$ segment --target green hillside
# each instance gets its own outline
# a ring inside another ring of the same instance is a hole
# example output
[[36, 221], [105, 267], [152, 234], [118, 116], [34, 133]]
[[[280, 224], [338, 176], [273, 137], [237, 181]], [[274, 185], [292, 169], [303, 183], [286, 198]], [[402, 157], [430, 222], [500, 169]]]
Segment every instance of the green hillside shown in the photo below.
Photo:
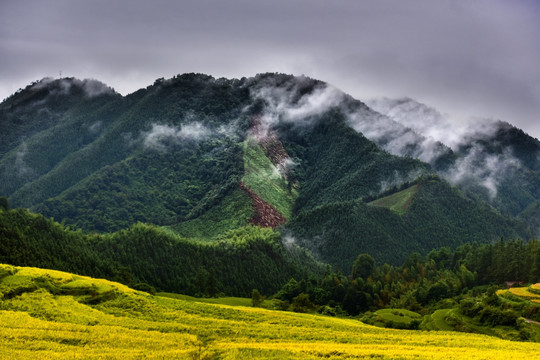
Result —
[[297, 194], [297, 190], [289, 188], [287, 181], [277, 168], [265, 154], [261, 146], [257, 144], [254, 138], [249, 138], [243, 143], [244, 159], [244, 174], [242, 178], [243, 183], [269, 204], [279, 211], [286, 219], [291, 219], [292, 211]]
[[419, 185], [417, 184], [406, 189], [385, 197], [382, 197], [378, 199], [368, 203], [368, 205], [387, 208], [396, 213], [400, 215], [404, 215], [411, 205], [419, 189]]
[[0, 265], [0, 289], [2, 296], [0, 303], [0, 357], [23, 359], [70, 359], [77, 358], [94, 359], [106, 357], [112, 359], [141, 358], [211, 358], [234, 359], [250, 358], [303, 359], [367, 357], [412, 359], [417, 358], [444, 359], [482, 359], [535, 358], [538, 344], [506, 341], [481, 335], [444, 332], [418, 332], [403, 330], [383, 329], [367, 325], [353, 319], [342, 319], [316, 315], [300, 314], [249, 307], [212, 304], [154, 296], [132, 290], [120, 284], [56, 271]]
[[413, 159], [394, 156], [384, 151], [348, 125], [342, 113], [333, 110], [320, 115], [314, 123], [312, 127], [304, 128], [300, 131], [294, 131], [285, 127], [279, 128], [279, 133], [287, 150], [292, 157], [300, 159], [298, 172], [299, 180], [299, 195], [294, 207], [297, 213], [313, 209], [318, 206], [343, 201], [356, 200], [377, 194], [384, 190], [384, 183], [411, 181], [422, 174], [426, 174], [430, 172], [424, 163]]
[[[468, 199], [459, 191], [437, 177], [426, 177], [418, 182], [414, 187], [373, 202], [370, 204], [386, 204], [385, 207], [369, 205], [360, 200], [332, 203], [301, 213], [287, 225], [299, 244], [313, 250], [324, 261], [335, 265], [343, 271], [348, 271], [357, 255], [361, 253], [371, 254], [377, 261], [393, 264], [400, 264], [414, 251], [425, 254], [435, 247], [447, 246], [455, 248], [466, 240], [472, 242], [486, 243], [503, 236], [507, 238], [526, 237], [528, 233], [524, 226], [513, 220], [503, 217], [487, 205]], [[406, 212], [402, 214], [388, 209], [406, 196], [410, 196], [415, 186], [417, 190]]]
[[117, 280], [129, 285], [146, 284], [161, 290], [201, 296], [214, 296], [220, 294], [248, 296], [255, 287], [266, 295], [273, 294], [292, 277], [317, 276], [322, 270], [322, 266], [316, 262], [304, 251], [296, 247], [284, 246], [279, 233], [273, 230], [250, 226], [228, 231], [218, 237], [213, 242], [182, 237], [172, 232], [152, 225], [138, 224], [114, 233], [98, 235], [88, 235], [80, 231], [72, 231], [60, 224], [37, 214], [20, 209], [6, 211], [0, 208], [0, 262], [21, 266], [39, 266], [93, 276]]
[[200, 216], [190, 220], [183, 221], [168, 227], [170, 229], [182, 236], [190, 238], [207, 239], [209, 240], [228, 231], [246, 226], [254, 214], [251, 198], [243, 191], [236, 189], [223, 198], [221, 201]]

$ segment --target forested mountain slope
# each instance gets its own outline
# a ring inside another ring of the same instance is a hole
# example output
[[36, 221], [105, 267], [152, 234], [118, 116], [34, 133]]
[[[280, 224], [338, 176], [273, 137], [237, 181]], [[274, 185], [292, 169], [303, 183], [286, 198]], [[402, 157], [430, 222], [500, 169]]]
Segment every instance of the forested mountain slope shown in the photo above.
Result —
[[[516, 216], [540, 199], [540, 141], [532, 137], [508, 123], [499, 120], [485, 119], [476, 119], [460, 124], [456, 119], [452, 120], [449, 115], [442, 114], [433, 108], [409, 98], [397, 99], [382, 98], [367, 102], [375, 109], [402, 126], [410, 128], [424, 138], [417, 156], [431, 163], [441, 175], [470, 195], [479, 197], [488, 202], [505, 214]], [[436, 141], [444, 142], [447, 147], [446, 151], [429, 146]], [[393, 153], [405, 155], [403, 149], [388, 149]], [[448, 159], [445, 163], [436, 162], [442, 156]], [[531, 228], [540, 229], [533, 223], [529, 222]]]
[[32, 214], [23, 209], [7, 210], [0, 208], [0, 262], [21, 266], [38, 266], [111, 279], [148, 291], [149, 285], [160, 290], [200, 296], [214, 296], [220, 293], [239, 296], [249, 296], [253, 288], [259, 288], [263, 294], [269, 295], [275, 292], [291, 278], [301, 278], [320, 274], [323, 267], [301, 248], [283, 242], [278, 232], [271, 229], [250, 226], [227, 232], [212, 242], [183, 238], [171, 232], [151, 225], [137, 224], [118, 232], [100, 235], [87, 235], [79, 231], [72, 231], [59, 224], [38, 214]]
[[[159, 239], [168, 231], [215, 246], [222, 239], [250, 224], [278, 228], [285, 238], [315, 251], [317, 256], [345, 270], [359, 252], [370, 252], [378, 261], [398, 263], [414, 250], [424, 253], [441, 245], [454, 247], [468, 241], [489, 242], [502, 236], [529, 238], [533, 232], [538, 188], [536, 159], [526, 154], [536, 149], [535, 141], [517, 148], [501, 133], [499, 153], [510, 147], [527, 166], [521, 176], [523, 190], [509, 188], [506, 193], [515, 195], [518, 205], [509, 204], [503, 216], [486, 203], [486, 182], [467, 188], [466, 196], [442, 179], [431, 176], [453, 166], [461, 155], [440, 142], [432, 141], [321, 81], [281, 74], [262, 74], [252, 78], [217, 79], [201, 74], [183, 74], [167, 80], [159, 79], [152, 85], [127, 96], [121, 96], [97, 81], [70, 79], [45, 79], [30, 85], [0, 104], [0, 178], [0, 196], [6, 196], [13, 207], [26, 207], [86, 232], [114, 232], [120, 243], [131, 243], [145, 226], [159, 232]], [[381, 199], [414, 185], [419, 185], [405, 207], [396, 212]], [[435, 159], [424, 158], [421, 152], [428, 143], [439, 152]], [[527, 208], [519, 219], [528, 222], [528, 227], [511, 217], [519, 214]], [[159, 231], [151, 225], [133, 225], [140, 222], [167, 227]], [[135, 260], [125, 256], [119, 263], [131, 263]], [[151, 252], [151, 248], [141, 245], [140, 253]], [[403, 136], [413, 142], [402, 142]], [[517, 173], [522, 167], [511, 167]]]

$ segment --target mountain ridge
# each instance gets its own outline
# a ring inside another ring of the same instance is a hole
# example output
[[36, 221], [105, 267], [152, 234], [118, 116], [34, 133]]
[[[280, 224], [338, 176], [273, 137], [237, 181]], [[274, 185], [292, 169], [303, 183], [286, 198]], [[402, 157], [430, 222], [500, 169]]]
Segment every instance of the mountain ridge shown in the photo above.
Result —
[[[271, 217], [279, 220], [259, 224], [276, 226], [291, 239], [300, 238], [306, 248], [311, 248], [323, 234], [334, 233], [347, 244], [360, 232], [370, 234], [369, 226], [381, 229], [395, 227], [380, 245], [375, 256], [378, 261], [400, 262], [412, 249], [425, 253], [434, 247], [447, 244], [453, 247], [471, 240], [489, 242], [501, 236], [529, 238], [536, 232], [534, 220], [540, 185], [535, 177], [538, 167], [534, 157], [528, 157], [527, 149], [537, 149], [537, 141], [511, 128], [498, 132], [500, 151], [489, 149], [489, 141], [473, 147], [489, 158], [497, 158], [519, 138], [529, 141], [520, 147], [527, 171], [509, 175], [504, 192], [517, 199], [512, 203], [492, 200], [484, 183], [491, 173], [466, 187], [458, 183], [464, 195], [444, 181], [444, 170], [472, 152], [465, 148], [459, 152], [432, 141], [319, 80], [280, 74], [260, 74], [252, 78], [218, 79], [202, 74], [183, 74], [167, 80], [159, 79], [152, 85], [123, 97], [110, 90], [77, 98], [75, 106], [61, 109], [55, 96], [31, 104], [21, 102], [36, 84], [0, 103], [0, 122], [7, 130], [1, 138], [8, 148], [0, 158], [1, 195], [7, 197], [13, 206], [30, 208], [88, 232], [107, 232], [121, 230], [139, 222], [153, 223], [187, 234], [201, 234], [211, 241], [224, 232], [249, 224], [247, 198], [237, 194], [243, 184], [261, 200], [259, 210], [273, 208], [280, 214]], [[403, 216], [411, 222], [404, 228], [398, 215], [387, 209], [371, 209], [365, 203], [387, 195], [387, 191], [439, 173], [438, 184], [448, 200], [428, 191], [414, 198]], [[322, 258], [346, 270], [359, 252], [369, 252], [377, 236], [369, 235], [363, 245], [342, 246], [335, 242], [329, 253], [347, 252], [347, 259], [322, 254]], [[326, 214], [328, 228], [320, 234], [309, 229], [321, 229], [308, 219], [326, 208], [340, 211]], [[426, 144], [443, 151], [431, 164], [413, 157]], [[426, 230], [416, 234], [421, 240], [397, 255], [388, 250], [400, 243], [414, 243], [406, 228]], [[351, 203], [357, 211], [346, 227], [337, 227]], [[87, 83], [78, 80], [56, 80], [39, 85], [55, 87], [66, 81], [80, 87]], [[479, 211], [474, 224], [467, 225], [464, 213], [472, 214], [473, 208]], [[39, 113], [56, 110], [53, 127], [49, 117], [38, 119]], [[33, 129], [14, 120], [38, 118]], [[439, 239], [427, 239], [440, 226], [445, 234]], [[237, 209], [242, 215], [236, 220], [225, 209]], [[426, 209], [416, 207], [422, 196], [426, 197]], [[405, 156], [395, 155], [392, 149], [406, 152]], [[463, 204], [462, 212], [456, 211], [454, 204]], [[448, 206], [450, 217], [439, 211]], [[515, 219], [525, 208], [529, 209], [526, 215]], [[431, 228], [425, 225], [427, 214]], [[527, 221], [528, 228], [519, 221]]]

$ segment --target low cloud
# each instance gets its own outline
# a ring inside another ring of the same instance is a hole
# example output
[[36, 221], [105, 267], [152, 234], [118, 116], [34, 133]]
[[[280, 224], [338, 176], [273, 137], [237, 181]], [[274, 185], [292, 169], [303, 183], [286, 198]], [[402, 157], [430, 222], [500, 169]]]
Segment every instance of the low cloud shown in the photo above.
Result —
[[96, 121], [88, 127], [88, 131], [93, 135], [96, 135], [100, 133], [102, 129], [102, 121]]
[[[418, 150], [414, 156], [429, 163], [433, 163], [440, 156], [445, 154], [448, 149], [452, 149], [458, 156], [454, 164], [441, 173], [453, 185], [476, 184], [486, 188], [491, 199], [497, 196], [498, 187], [508, 172], [521, 166], [520, 161], [507, 149], [500, 153], [488, 152], [484, 144], [493, 142], [493, 138], [501, 126], [501, 122], [488, 119], [475, 118], [469, 119], [458, 119], [446, 114], [442, 114], [432, 108], [408, 98], [394, 100], [385, 98], [367, 101], [369, 105], [392, 120], [403, 128], [418, 134], [416, 139], [412, 136], [404, 136], [405, 130], [400, 134], [394, 131], [394, 138], [384, 148], [395, 154], [406, 155], [405, 149], [416, 141]], [[400, 145], [392, 147], [392, 142]]]
[[426, 173], [421, 170], [410, 171], [410, 172], [406, 174], [402, 174], [395, 170], [392, 177], [380, 182], [380, 188], [379, 193], [382, 193], [394, 187], [398, 187], [405, 183], [410, 182], [416, 179]]
[[32, 83], [32, 88], [38, 90], [44, 88], [48, 88], [50, 96], [69, 95], [73, 92], [79, 89], [82, 90], [83, 94], [88, 97], [94, 97], [106, 94], [115, 94], [114, 89], [97, 80], [89, 79], [80, 80], [75, 78], [64, 78], [60, 79], [44, 78], [43, 79], [33, 84]]
[[513, 156], [509, 150], [505, 150], [503, 154], [490, 154], [486, 153], [484, 148], [475, 144], [464, 157], [459, 158], [451, 168], [443, 173], [443, 176], [451, 183], [455, 185], [465, 184], [470, 182], [478, 184], [486, 188], [491, 199], [496, 197], [498, 191], [498, 187], [506, 175], [512, 171], [518, 170], [521, 165], [520, 161]]
[[259, 131], [265, 134], [274, 126], [280, 122], [287, 122], [295, 124], [297, 126], [307, 126], [311, 124], [313, 119], [323, 114], [331, 108], [340, 105], [344, 100], [346, 95], [335, 87], [302, 76], [300, 77], [287, 77], [285, 81], [280, 82], [280, 78], [268, 78], [264, 80], [250, 89], [252, 98], [264, 101], [265, 105], [264, 111], [261, 115], [261, 122]]
[[213, 131], [199, 122], [193, 122], [181, 126], [180, 128], [175, 126], [153, 124], [151, 130], [144, 135], [143, 145], [147, 149], [152, 149], [160, 151], [166, 151], [169, 146], [179, 144], [188, 140], [200, 141], [212, 135]]
[[283, 235], [282, 238], [283, 245], [286, 247], [292, 247], [292, 246], [297, 244], [296, 238], [292, 236], [293, 235], [286, 233], [288, 234]]
[[25, 161], [25, 156], [27, 155], [28, 151], [27, 146], [25, 142], [23, 142], [19, 148], [15, 155], [15, 168], [16, 174], [20, 177], [25, 177], [31, 175], [33, 171], [27, 164]]
[[[350, 126], [391, 154], [416, 158], [424, 162], [434, 165], [445, 156], [451, 157], [457, 155], [455, 162], [440, 172], [453, 185], [474, 184], [484, 187], [492, 199], [497, 195], [498, 188], [507, 173], [521, 166], [520, 162], [508, 149], [501, 153], [489, 152], [482, 143], [491, 139], [501, 127], [501, 122], [488, 119], [460, 119], [441, 113], [434, 109], [409, 98], [393, 99], [383, 98], [367, 101], [365, 106], [332, 86], [306, 78], [278, 78], [267, 79], [252, 89], [252, 96], [265, 102], [264, 112], [261, 117], [261, 125], [263, 134], [280, 122], [290, 122], [298, 126], [309, 126], [316, 118], [333, 108], [339, 108], [346, 117]], [[422, 174], [418, 173], [398, 176], [381, 183], [381, 191], [411, 180]]]

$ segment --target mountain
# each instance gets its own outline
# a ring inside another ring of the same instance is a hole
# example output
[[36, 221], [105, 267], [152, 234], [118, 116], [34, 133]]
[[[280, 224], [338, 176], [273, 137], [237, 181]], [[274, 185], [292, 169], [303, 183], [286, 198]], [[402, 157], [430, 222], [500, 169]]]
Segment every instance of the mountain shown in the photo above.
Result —
[[[523, 191], [514, 186], [500, 192], [512, 197], [519, 195], [517, 210], [501, 210], [485, 191], [488, 177], [481, 177], [480, 186], [464, 186], [445, 174], [474, 151], [465, 147], [456, 149], [425, 136], [321, 81], [281, 74], [261, 74], [252, 78], [218, 79], [203, 74], [183, 74], [167, 80], [159, 79], [152, 85], [123, 97], [96, 80], [45, 79], [29, 85], [0, 104], [1, 147], [0, 168], [0, 195], [7, 197], [12, 207], [25, 207], [87, 233], [115, 233], [101, 236], [116, 238], [126, 254], [136, 247], [140, 257], [153, 252], [146, 236], [136, 236], [131, 232], [157, 232], [157, 238], [178, 237], [220, 249], [223, 239], [234, 239], [249, 226], [278, 228], [276, 242], [282, 246], [299, 245], [312, 251], [319, 258], [347, 272], [359, 252], [371, 253], [378, 262], [400, 263], [413, 251], [425, 253], [438, 246], [454, 247], [469, 241], [490, 242], [501, 237], [529, 239], [534, 228], [523, 223], [535, 218], [534, 201], [538, 201], [538, 162], [528, 152], [538, 144], [518, 131], [503, 131], [497, 138], [500, 144], [492, 148], [489, 141], [474, 140], [489, 154], [517, 153], [526, 165], [519, 176], [527, 185]], [[143, 281], [149, 281], [142, 269], [148, 264], [129, 257], [113, 259], [120, 265], [129, 267]], [[94, 250], [114, 257], [114, 245], [103, 240]], [[162, 251], [157, 263], [166, 264], [180, 253]], [[424, 157], [427, 145], [437, 153], [435, 157]], [[524, 139], [529, 141], [528, 145], [513, 144]]]
[[[531, 214], [540, 197], [540, 141], [528, 135], [521, 130], [505, 122], [488, 119], [476, 119], [457, 126], [448, 115], [444, 115], [432, 108], [409, 98], [397, 99], [382, 98], [367, 102], [375, 109], [402, 126], [409, 128], [425, 138], [445, 144], [451, 156], [445, 166], [437, 166], [436, 161], [442, 155], [428, 146], [423, 146], [422, 152], [416, 157], [433, 159], [431, 163], [439, 174], [471, 196], [478, 196], [505, 214], [515, 217], [528, 209], [521, 218], [532, 219], [527, 222], [538, 236], [538, 225], [533, 222]], [[397, 154], [406, 155], [406, 153], [398, 150]], [[540, 216], [536, 210], [535, 216]]]

